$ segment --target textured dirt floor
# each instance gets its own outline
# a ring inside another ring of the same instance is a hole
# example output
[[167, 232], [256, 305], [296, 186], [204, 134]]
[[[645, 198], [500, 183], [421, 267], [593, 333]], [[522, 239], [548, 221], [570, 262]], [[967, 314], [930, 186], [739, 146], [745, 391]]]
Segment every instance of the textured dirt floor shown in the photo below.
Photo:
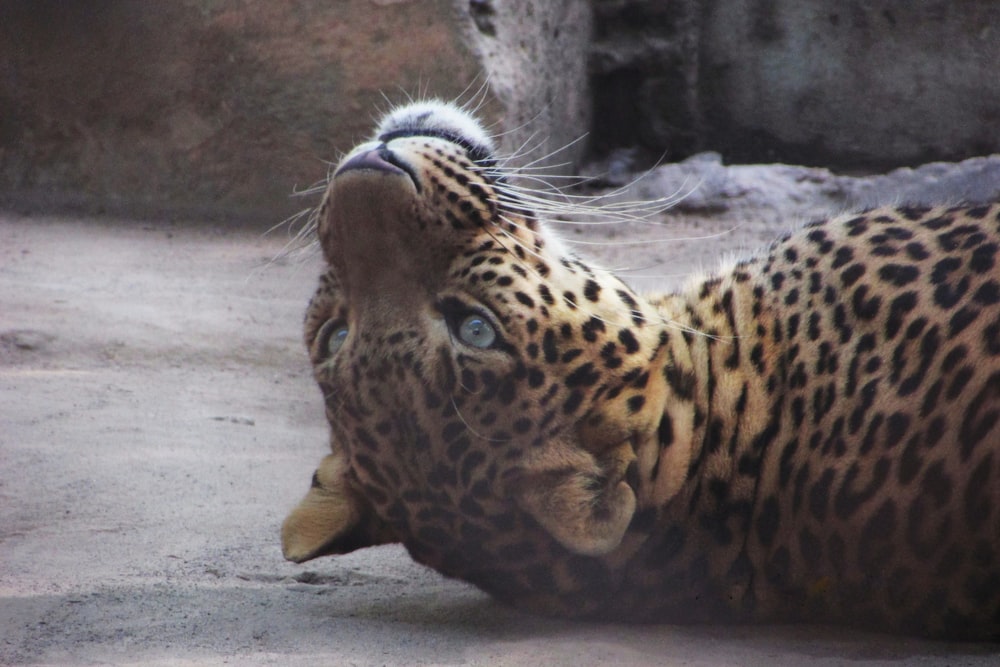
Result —
[[[278, 235], [126, 221], [29, 218], [0, 214], [0, 664], [322, 665], [590, 665], [994, 665], [1000, 663], [1000, 647], [944, 644], [814, 627], [711, 627], [598, 625], [542, 619], [508, 610], [477, 591], [417, 566], [399, 547], [381, 547], [297, 567], [282, 560], [278, 543], [279, 522], [304, 492], [326, 445], [322, 408], [298, 337], [303, 311], [319, 267], [316, 256], [276, 260], [285, 239]], [[693, 267], [711, 267], [722, 252], [756, 244], [787, 226], [750, 220], [738, 226], [724, 218], [678, 218], [666, 227], [603, 227], [596, 231], [567, 230], [571, 240], [600, 243], [604, 261], [644, 284], [672, 282]]]

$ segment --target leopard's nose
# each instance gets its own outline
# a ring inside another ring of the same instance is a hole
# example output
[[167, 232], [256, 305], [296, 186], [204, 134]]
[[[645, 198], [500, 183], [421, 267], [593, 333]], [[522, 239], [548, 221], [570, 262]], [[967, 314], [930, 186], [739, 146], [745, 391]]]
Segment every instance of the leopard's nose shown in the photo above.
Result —
[[363, 170], [392, 173], [402, 175], [409, 173], [401, 166], [398, 159], [384, 143], [377, 147], [360, 153], [351, 157], [336, 170], [335, 177], [348, 171]]

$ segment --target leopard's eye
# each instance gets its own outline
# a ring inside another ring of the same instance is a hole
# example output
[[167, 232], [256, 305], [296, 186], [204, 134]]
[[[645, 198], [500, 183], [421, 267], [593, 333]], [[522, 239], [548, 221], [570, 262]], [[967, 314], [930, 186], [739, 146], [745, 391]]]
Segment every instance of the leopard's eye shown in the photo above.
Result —
[[348, 334], [348, 327], [339, 322], [329, 321], [321, 327], [318, 337], [320, 353], [326, 358], [334, 356], [343, 346]]
[[492, 346], [497, 339], [496, 332], [492, 324], [483, 317], [474, 313], [464, 318], [460, 323], [457, 331], [459, 339], [463, 342], [473, 347], [481, 349], [486, 349]]

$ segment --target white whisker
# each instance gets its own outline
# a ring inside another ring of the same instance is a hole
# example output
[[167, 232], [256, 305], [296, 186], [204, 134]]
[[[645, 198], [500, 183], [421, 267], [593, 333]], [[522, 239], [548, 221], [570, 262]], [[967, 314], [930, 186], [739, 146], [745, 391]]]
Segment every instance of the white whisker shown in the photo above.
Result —
[[691, 236], [671, 238], [628, 240], [612, 240], [592, 241], [580, 239], [563, 238], [565, 242], [581, 245], [600, 246], [622, 246], [667, 244], [691, 241], [702, 241], [718, 239], [734, 233], [744, 225], [740, 223], [719, 232], [698, 236]]
[[472, 427], [462, 414], [455, 401], [453, 396], [449, 398], [456, 415], [470, 433], [479, 439], [489, 442], [507, 442], [511, 440], [511, 438], [505, 439], [500, 439], [492, 438], [480, 433]]

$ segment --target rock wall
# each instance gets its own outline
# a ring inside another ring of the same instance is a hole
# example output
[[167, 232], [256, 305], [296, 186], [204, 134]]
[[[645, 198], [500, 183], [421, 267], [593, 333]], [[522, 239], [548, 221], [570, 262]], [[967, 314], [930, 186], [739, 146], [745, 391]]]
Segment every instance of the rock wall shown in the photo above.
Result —
[[[300, 0], [294, 3], [241, 0], [180, 0], [164, 3], [34, 0], [0, 2], [0, 205], [27, 210], [75, 210], [151, 216], [221, 216], [274, 222], [316, 202], [289, 197], [325, 177], [329, 164], [369, 133], [379, 108], [425, 95], [470, 102], [499, 131], [506, 152], [530, 150], [520, 161], [537, 159], [585, 134], [590, 106], [586, 82], [586, 53], [589, 42], [589, 4], [583, 0], [418, 0]], [[546, 162], [577, 162], [584, 148], [581, 143]]]
[[[240, 0], [181, 0], [159, 3], [116, 1], [11, 0], [0, 3], [0, 199], [20, 208], [49, 210], [75, 207], [85, 211], [148, 215], [204, 215], [275, 221], [311, 203], [288, 195], [325, 177], [329, 162], [369, 133], [376, 110], [426, 91], [445, 97], [457, 96], [481, 78], [478, 59], [465, 44], [465, 21], [451, 0], [302, 0], [293, 3]], [[483, 113], [497, 117], [496, 103], [488, 97]]]
[[856, 0], [834, 3], [794, 0], [594, 0], [598, 28], [590, 65], [595, 99], [595, 147], [600, 151], [633, 144], [674, 160], [705, 148], [721, 152], [728, 161], [777, 161], [845, 167], [886, 168], [935, 160], [953, 160], [1000, 151], [1000, 4], [986, 0]]
[[474, 30], [470, 31], [471, 43], [480, 56], [491, 87], [504, 106], [502, 146], [505, 152], [518, 155], [516, 163], [532, 163], [537, 167], [548, 167], [554, 173], [571, 171], [584, 155], [592, 105], [587, 68], [588, 56], [591, 46], [591, 8], [588, 0], [469, 0], [458, 4], [468, 6]]
[[[608, 157], [615, 171], [643, 166], [643, 160], [679, 160], [703, 150], [718, 151], [726, 162], [779, 162], [879, 169], [1000, 152], [1000, 4], [981, 0], [853, 0], [836, 4], [790, 0], [302, 0], [282, 4], [245, 0], [109, 1], [9, 0], [0, 3], [0, 206], [31, 210], [76, 210], [151, 216], [210, 216], [274, 222], [314, 202], [288, 196], [321, 180], [338, 155], [370, 132], [373, 114], [391, 103], [426, 94], [475, 102], [500, 134], [502, 150], [565, 172], [575, 171], [585, 154]], [[614, 158], [617, 149], [631, 149], [623, 161]]]

